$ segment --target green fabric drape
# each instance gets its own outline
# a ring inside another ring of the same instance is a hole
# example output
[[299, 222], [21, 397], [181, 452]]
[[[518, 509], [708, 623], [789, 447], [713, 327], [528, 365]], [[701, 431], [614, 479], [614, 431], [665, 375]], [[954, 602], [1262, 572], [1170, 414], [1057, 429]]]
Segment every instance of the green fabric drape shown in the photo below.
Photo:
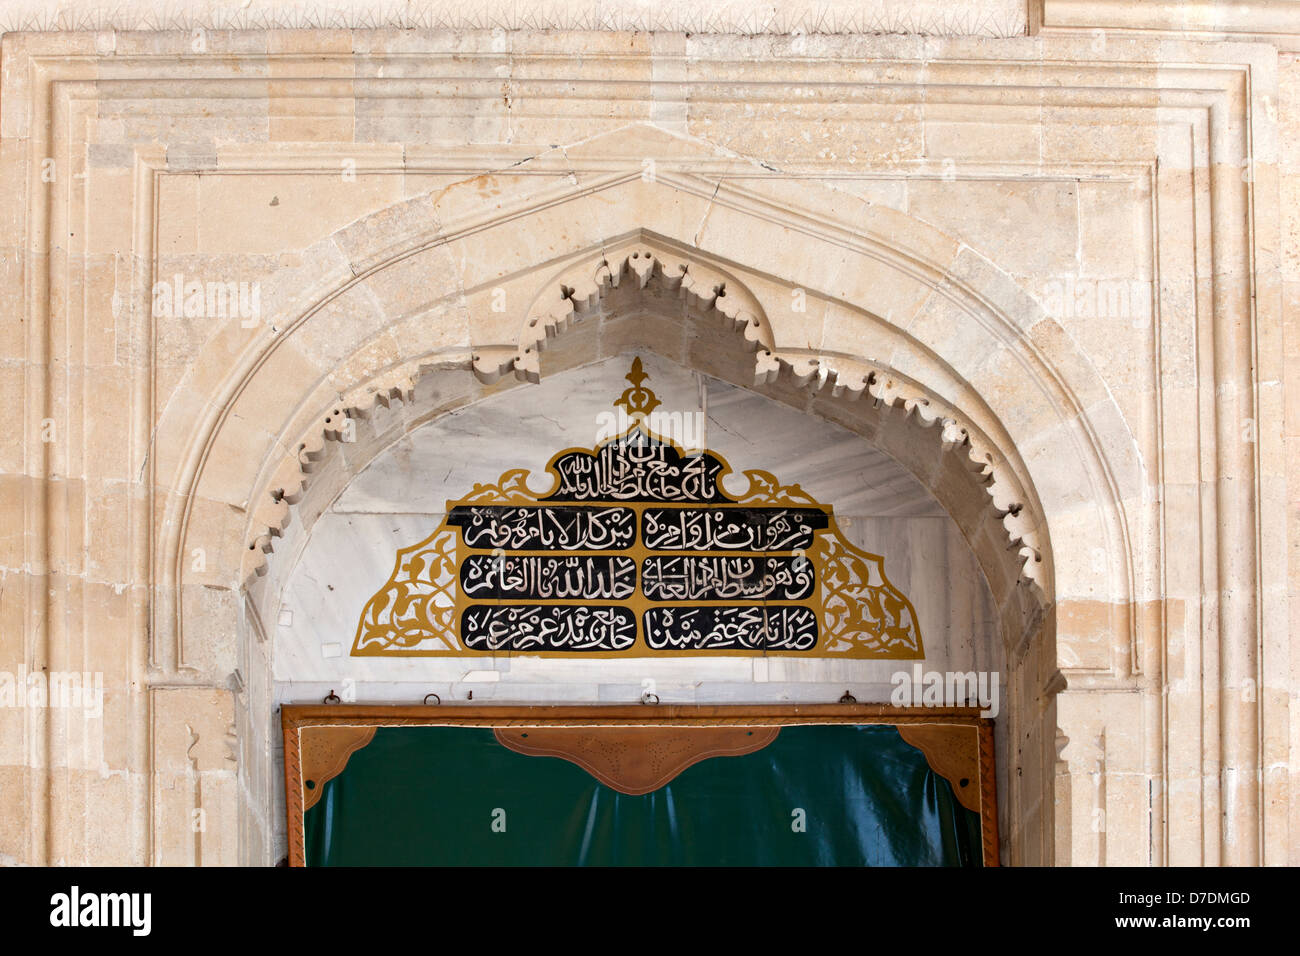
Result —
[[932, 772], [920, 752], [903, 741], [894, 726], [786, 725], [772, 744], [749, 755], [702, 760], [653, 793], [633, 797], [608, 788], [579, 767], [561, 758], [523, 756], [501, 745], [489, 728], [381, 727], [370, 744], [352, 756], [344, 772], [327, 783], [320, 800], [305, 816], [307, 865], [940, 865], [979, 866], [981, 861], [980, 818], [956, 802], [950, 783]]

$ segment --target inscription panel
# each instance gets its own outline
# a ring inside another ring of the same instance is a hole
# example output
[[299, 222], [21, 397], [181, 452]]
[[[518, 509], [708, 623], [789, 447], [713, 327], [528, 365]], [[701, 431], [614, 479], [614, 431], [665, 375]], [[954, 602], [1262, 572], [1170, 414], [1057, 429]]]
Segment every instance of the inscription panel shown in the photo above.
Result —
[[468, 497], [450, 503], [442, 526], [424, 541], [399, 553], [394, 574], [363, 610], [352, 652], [353, 656], [482, 654], [607, 655], [791, 654], [904, 659], [924, 656], [911, 603], [885, 579], [882, 557], [859, 550], [840, 534], [831, 507], [812, 499], [797, 486], [782, 486], [769, 472], [747, 471], [748, 490], [733, 498], [719, 484], [730, 468], [722, 458], [706, 450], [688, 454], [644, 425], [647, 410], [658, 405], [637, 359], [628, 378], [633, 384], [616, 403], [633, 415], [629, 429], [594, 448], [562, 450], [547, 466], [554, 490], [542, 496], [531, 491], [524, 470], [507, 471], [496, 485], [477, 486]]

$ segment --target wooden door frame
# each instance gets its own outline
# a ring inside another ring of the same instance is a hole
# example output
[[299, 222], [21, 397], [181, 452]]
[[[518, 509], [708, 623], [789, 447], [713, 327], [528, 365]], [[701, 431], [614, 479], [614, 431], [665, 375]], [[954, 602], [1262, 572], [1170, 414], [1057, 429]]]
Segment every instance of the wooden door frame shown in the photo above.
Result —
[[[979, 708], [965, 707], [906, 708], [880, 704], [651, 705], [481, 705], [457, 704], [431, 706], [360, 704], [284, 705], [281, 709], [284, 755], [286, 808], [290, 866], [305, 866], [304, 789], [301, 730], [312, 727], [460, 726], [500, 727], [523, 726], [780, 726], [798, 724], [861, 724], [976, 728], [977, 752], [974, 756], [979, 797], [983, 865], [999, 865], [993, 719], [979, 717]], [[934, 771], [948, 778], [927, 749], [920, 747]]]

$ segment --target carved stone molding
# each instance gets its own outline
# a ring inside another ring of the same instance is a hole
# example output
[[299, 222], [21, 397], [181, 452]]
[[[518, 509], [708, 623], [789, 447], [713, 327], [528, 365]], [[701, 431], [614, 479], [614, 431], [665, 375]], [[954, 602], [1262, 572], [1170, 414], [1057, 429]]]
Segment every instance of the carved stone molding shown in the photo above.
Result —
[[704, 312], [716, 312], [731, 328], [741, 333], [749, 350], [774, 348], [772, 330], [761, 305], [750, 289], [696, 258], [690, 259], [640, 242], [631, 247], [604, 254], [594, 261], [568, 269], [544, 285], [527, 314], [518, 346], [478, 348], [474, 357], [474, 371], [484, 383], [493, 383], [510, 370], [521, 380], [535, 383], [540, 380], [539, 355], [549, 338], [562, 334], [573, 320], [595, 312], [607, 294], [627, 281], [640, 291], [652, 286], [677, 295], [689, 306]]
[[1085, 33], [1091, 37], [1107, 33], [1149, 35], [1171, 38], [1225, 39], [1270, 43], [1287, 52], [1300, 51], [1300, 9], [1290, 0], [1253, 0], [1247, 3], [1218, 0], [1183, 0], [1179, 3], [1134, 3], [1127, 0], [1033, 0], [1030, 5], [1030, 34]]
[[834, 357], [779, 351], [762, 351], [757, 356], [756, 383], [772, 383], [786, 370], [800, 386], [856, 401], [866, 396], [880, 404], [902, 410], [903, 417], [927, 428], [939, 427], [944, 449], [966, 454], [970, 470], [976, 473], [989, 494], [990, 504], [1008, 536], [1008, 549], [1016, 553], [1019, 582], [1031, 585], [1040, 601], [1046, 602], [1046, 587], [1043, 577], [1043, 520], [1027, 507], [1028, 495], [1004, 457], [999, 456], [958, 411], [887, 370]]
[[290, 4], [232, 4], [214, 0], [127, 0], [109, 5], [72, 5], [54, 0], [13, 0], [0, 14], [0, 32], [35, 31], [177, 31], [187, 35], [194, 30], [364, 29], [465, 31], [480, 30], [498, 32], [517, 30], [623, 31], [637, 33], [738, 34], [804, 38], [813, 35], [907, 34], [1002, 37], [1023, 35], [1027, 27], [1023, 0], [1001, 0], [991, 8], [986, 0], [879, 0], [847, 5], [804, 0], [779, 4], [735, 3], [717, 6], [672, 0], [648, 6], [626, 0], [610, 3], [552, 1], [524, 6], [508, 0], [483, 0], [471, 5], [442, 0], [406, 0], [400, 4], [378, 0], [307, 0]]

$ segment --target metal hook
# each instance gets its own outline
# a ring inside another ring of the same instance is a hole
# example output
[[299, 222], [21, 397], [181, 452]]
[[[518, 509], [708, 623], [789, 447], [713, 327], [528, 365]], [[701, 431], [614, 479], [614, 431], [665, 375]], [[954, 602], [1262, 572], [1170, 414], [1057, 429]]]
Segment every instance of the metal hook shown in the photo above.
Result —
[[660, 699], [658, 695], [646, 691], [641, 697], [640, 702], [645, 705], [655, 704], [656, 705], [660, 703]]
[[330, 693], [323, 699], [323, 704], [337, 703], [341, 702], [341, 698], [331, 689]]
[[436, 704], [441, 705], [441, 700], [440, 696], [435, 693], [428, 693], [424, 698], [423, 703], [427, 706], [429, 702], [429, 698], [431, 697], [435, 698]]
[[844, 704], [856, 704], [857, 700], [847, 689], [837, 703]]

